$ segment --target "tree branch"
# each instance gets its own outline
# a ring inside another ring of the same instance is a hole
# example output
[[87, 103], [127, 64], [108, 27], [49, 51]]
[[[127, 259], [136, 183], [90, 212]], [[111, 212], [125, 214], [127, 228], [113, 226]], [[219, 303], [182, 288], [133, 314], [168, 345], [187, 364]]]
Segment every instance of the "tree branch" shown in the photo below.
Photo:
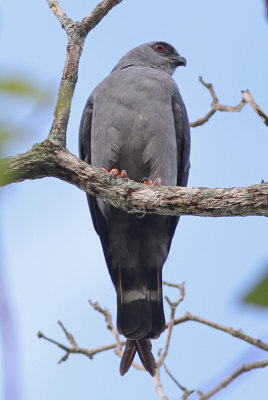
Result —
[[141, 212], [153, 214], [172, 215], [190, 215], [219, 217], [224, 216], [242, 216], [257, 215], [268, 216], [268, 182], [247, 187], [233, 188], [218, 188], [214, 189], [206, 188], [160, 187], [150, 186], [134, 182], [128, 179], [121, 179], [115, 178], [111, 183], [110, 176], [82, 161], [73, 155], [64, 148], [54, 145], [48, 140], [40, 144], [34, 145], [30, 151], [0, 161], [0, 168], [3, 172], [4, 183], [17, 182], [27, 179], [37, 179], [45, 177], [55, 177], [74, 185], [86, 192], [103, 199], [129, 213]]
[[163, 366], [167, 374], [171, 379], [184, 393], [182, 399], [182, 400], [186, 400], [195, 390], [190, 390], [190, 391], [185, 387], [178, 382], [178, 381], [169, 370], [164, 362], [163, 361]]
[[82, 20], [83, 26], [87, 29], [87, 33], [91, 31], [108, 13], [111, 9], [123, 1], [121, 0], [104, 0], [96, 6], [92, 13]]
[[171, 312], [170, 313], [170, 318], [167, 327], [168, 332], [167, 333], [166, 342], [163, 351], [159, 350], [159, 358], [157, 362], [157, 369], [156, 374], [154, 378], [154, 382], [156, 390], [161, 400], [168, 400], [163, 388], [160, 377], [160, 369], [162, 365], [163, 365], [168, 353], [170, 342], [171, 337], [174, 325], [174, 319], [176, 310], [178, 306], [184, 299], [185, 293], [184, 283], [180, 284], [175, 284], [164, 281], [163, 284], [167, 286], [179, 289], [180, 293], [180, 296], [178, 300], [172, 303], [166, 295], [165, 298], [168, 303], [170, 307]]
[[101, 313], [101, 314], [105, 316], [105, 320], [106, 324], [108, 330], [110, 330], [114, 337], [116, 341], [115, 354], [116, 354], [120, 357], [122, 357], [123, 353], [122, 350], [122, 346], [119, 335], [112, 322], [112, 317], [108, 309], [106, 308], [101, 308], [99, 304], [96, 302], [92, 302], [90, 299], [89, 301], [90, 305], [97, 311]]
[[250, 371], [254, 369], [263, 368], [267, 366], [268, 366], [268, 359], [264, 360], [250, 363], [243, 364], [242, 366], [235, 371], [228, 377], [221, 382], [213, 389], [205, 394], [203, 394], [199, 389], [198, 393], [200, 397], [200, 400], [206, 400], [210, 398], [228, 385], [235, 379], [243, 373], [246, 372]]
[[212, 83], [206, 83], [200, 75], [199, 80], [209, 91], [213, 100], [211, 105], [211, 109], [204, 117], [197, 120], [189, 124], [192, 127], [196, 127], [204, 124], [214, 115], [216, 111], [229, 112], [240, 112], [247, 102], [260, 117], [268, 127], [268, 117], [261, 108], [254, 100], [249, 90], [242, 91], [242, 98], [239, 104], [235, 106], [231, 106], [220, 104], [217, 96], [214, 90]]
[[169, 321], [167, 325], [167, 327], [168, 331], [165, 345], [164, 350], [159, 352], [159, 358], [157, 362], [157, 365], [159, 369], [167, 356], [171, 337], [174, 324], [175, 313], [177, 308], [179, 305], [183, 300], [185, 296], [185, 290], [184, 283], [180, 284], [176, 284], [170, 283], [163, 281], [163, 284], [170, 287], [177, 288], [180, 292], [180, 296], [178, 300], [174, 302], [171, 302], [169, 298], [166, 295], [165, 298], [169, 305], [171, 310], [170, 315]]
[[160, 368], [157, 368], [156, 373], [154, 377], [154, 382], [157, 393], [161, 400], [169, 400], [165, 393], [163, 386], [161, 382], [160, 375]]
[[268, 351], [268, 344], [258, 339], [253, 338], [250, 336], [246, 334], [240, 329], [235, 329], [218, 324], [205, 319], [187, 312], [180, 318], [174, 320], [174, 325], [176, 325], [189, 321], [193, 321], [198, 322], [216, 329], [222, 331], [247, 342], [254, 346], [255, 346], [266, 351]]
[[[157, 362], [158, 368], [154, 380], [154, 384], [157, 392], [161, 400], [168, 400], [161, 382], [160, 375], [160, 368], [163, 366], [167, 374], [173, 381], [183, 392], [182, 400], [186, 400], [194, 391], [182, 386], [165, 365], [165, 361], [168, 351], [173, 326], [190, 320], [202, 323], [212, 328], [228, 333], [264, 350], [268, 351], [268, 344], [244, 334], [241, 330], [236, 330], [232, 328], [223, 326], [186, 312], [180, 319], [174, 319], [175, 311], [179, 304], [184, 299], [185, 293], [184, 284], [175, 284], [163, 282], [163, 284], [180, 290], [180, 295], [177, 301], [171, 302], [168, 298], [167, 300], [171, 308], [171, 315], [170, 320], [165, 327], [168, 331], [164, 352], [159, 352], [159, 359]], [[71, 346], [67, 346], [52, 339], [47, 337], [42, 333], [38, 331], [38, 337], [50, 342], [54, 344], [66, 352], [59, 361], [59, 363], [67, 360], [70, 354], [82, 354], [91, 359], [97, 354], [101, 352], [113, 349], [117, 356], [122, 357], [122, 346], [125, 346], [126, 342], [121, 340], [112, 321], [112, 316], [107, 308], [103, 308], [96, 302], [89, 301], [90, 305], [97, 311], [104, 316], [107, 329], [111, 332], [115, 339], [116, 343], [91, 349], [87, 349], [79, 347], [72, 334], [68, 332], [62, 323], [58, 322]], [[236, 378], [243, 373], [258, 368], [263, 368], [268, 366], [268, 359], [249, 363], [243, 365], [235, 371], [211, 390], [205, 394], [200, 391], [197, 391], [201, 400], [205, 400], [211, 397], [234, 380]], [[133, 361], [132, 366], [139, 370], [144, 370], [143, 366]]]
[[104, 0], [96, 6], [92, 13], [81, 21], [77, 22], [72, 21], [63, 11], [56, 0], [47, 0], [50, 7], [60, 22], [68, 37], [67, 51], [64, 68], [58, 95], [57, 101], [54, 112], [54, 117], [48, 138], [53, 144], [66, 147], [66, 133], [70, 112], [71, 103], [75, 87], [78, 77], [78, 67], [84, 44], [85, 39], [87, 35], [102, 19], [111, 9], [123, 0]]

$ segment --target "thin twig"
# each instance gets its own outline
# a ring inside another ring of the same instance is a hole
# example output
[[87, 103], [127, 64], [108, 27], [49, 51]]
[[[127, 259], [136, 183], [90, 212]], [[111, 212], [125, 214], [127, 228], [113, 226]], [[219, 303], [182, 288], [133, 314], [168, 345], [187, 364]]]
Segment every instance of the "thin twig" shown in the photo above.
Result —
[[[112, 317], [108, 309], [106, 308], [102, 308], [97, 302], [93, 302], [89, 300], [90, 305], [97, 311], [103, 315], [105, 316], [105, 320], [106, 324], [108, 330], [110, 330], [114, 337], [116, 341], [115, 351], [114, 349], [115, 354], [121, 358], [123, 354], [122, 349], [122, 345], [125, 345], [126, 343], [125, 341], [123, 342], [120, 341], [120, 338], [118, 333], [112, 322]], [[145, 370], [143, 366], [139, 363], [133, 362], [132, 365], [135, 369], [140, 370]]]
[[58, 321], [58, 323], [64, 332], [66, 336], [67, 339], [74, 349], [77, 348], [78, 348], [78, 346], [72, 334], [70, 334], [64, 326], [61, 321]]
[[167, 374], [171, 379], [184, 393], [182, 399], [182, 400], [186, 400], [193, 392], [194, 394], [194, 390], [190, 390], [190, 391], [185, 387], [181, 385], [178, 381], [168, 369], [165, 363], [163, 361], [163, 366]]
[[160, 368], [158, 367], [156, 371], [156, 373], [154, 377], [154, 383], [157, 393], [161, 399], [162, 400], [169, 400], [165, 393], [161, 382], [160, 375]]
[[215, 114], [216, 110], [213, 109], [211, 110], [203, 117], [195, 121], [190, 123], [190, 127], [196, 127], [200, 126], [204, 124]]
[[217, 96], [213, 87], [212, 83], [206, 83], [200, 75], [199, 80], [209, 91], [211, 95], [212, 99], [211, 110], [203, 117], [195, 121], [190, 123], [190, 127], [196, 127], [202, 125], [208, 121], [212, 117], [216, 111], [229, 112], [240, 112], [245, 105], [245, 104], [249, 104], [265, 123], [268, 127], [268, 117], [261, 108], [254, 100], [249, 90], [242, 91], [242, 98], [239, 104], [235, 106], [231, 106], [220, 104]]
[[[212, 322], [208, 320], [192, 314], [188, 312], [186, 312], [183, 316], [179, 318], [174, 320], [174, 325], [177, 325], [181, 323], [189, 321], [193, 321], [198, 322], [216, 329], [227, 333], [235, 337], [245, 341], [257, 347], [266, 351], [268, 351], [268, 344], [264, 342], [259, 339], [256, 339], [246, 334], [240, 329], [236, 329], [229, 327], [224, 326], [220, 324]], [[166, 325], [166, 328], [168, 328], [168, 325]]]
[[246, 372], [250, 371], [254, 369], [261, 368], [268, 366], [268, 359], [265, 359], [265, 360], [253, 362], [251, 363], [246, 363], [244, 364], [236, 370], [229, 376], [221, 382], [214, 388], [205, 394], [200, 391], [196, 392], [200, 395], [200, 400], [206, 400], [210, 398], [228, 385], [235, 379], [243, 373]]
[[169, 298], [166, 295], [165, 298], [169, 305], [171, 310], [170, 317], [169, 321], [167, 325], [168, 331], [165, 344], [164, 349], [161, 353], [157, 363], [158, 368], [160, 368], [164, 361], [167, 355], [170, 343], [170, 341], [174, 324], [175, 313], [178, 306], [184, 298], [185, 294], [185, 292], [184, 283], [180, 284], [175, 284], [164, 281], [163, 284], [167, 286], [179, 289], [180, 293], [180, 296], [178, 300], [174, 302], [171, 302]]
[[[188, 389], [180, 384], [166, 366], [164, 361], [168, 353], [173, 326], [188, 321], [196, 321], [222, 331], [239, 338], [251, 344], [264, 350], [268, 351], [268, 344], [244, 334], [241, 330], [236, 330], [232, 328], [221, 325], [191, 314], [187, 311], [180, 319], [174, 319], [176, 309], [180, 303], [184, 299], [185, 293], [184, 284], [177, 284], [162, 282], [167, 286], [176, 288], [180, 290], [180, 296], [178, 300], [173, 302], [166, 298], [171, 309], [171, 313], [170, 320], [166, 326], [168, 330], [165, 346], [163, 352], [159, 351], [159, 359], [157, 363], [158, 367], [154, 381], [155, 386], [158, 394], [162, 400], [168, 400], [163, 388], [160, 377], [160, 369], [162, 365], [169, 376], [178, 387], [184, 392], [181, 400], [186, 400], [194, 391]], [[69, 347], [65, 345], [47, 337], [42, 333], [38, 331], [38, 337], [46, 340], [54, 344], [66, 352], [59, 361], [59, 363], [67, 360], [70, 354], [82, 354], [92, 359], [95, 354], [105, 351], [113, 349], [118, 356], [122, 358], [122, 347], [127, 343], [121, 340], [112, 321], [112, 316], [107, 308], [103, 308], [96, 302], [89, 301], [92, 307], [104, 316], [107, 327], [115, 337], [116, 343], [92, 349], [85, 349], [78, 346], [72, 334], [68, 332], [64, 325], [60, 321], [58, 322], [71, 346]], [[266, 360], [244, 364], [211, 390], [205, 394], [200, 391], [196, 392], [200, 395], [200, 400], [204, 400], [208, 399], [232, 382], [236, 378], [243, 373], [254, 369], [266, 367], [268, 364], [268, 359]], [[144, 370], [143, 366], [133, 361], [132, 366], [139, 370]]]
[[116, 344], [115, 353], [120, 357], [122, 357], [122, 350], [121, 341], [118, 333], [114, 326], [112, 321], [112, 317], [108, 309], [107, 308], [103, 308], [96, 302], [92, 302], [90, 299], [89, 301], [90, 305], [97, 311], [104, 315], [106, 324], [108, 330], [110, 330], [114, 337], [116, 341], [117, 346]]
[[259, 105], [256, 103], [251, 94], [249, 90], [244, 90], [246, 91], [242, 91], [242, 96], [245, 102], [249, 104], [260, 117], [267, 126], [268, 126], [268, 115], [266, 115]]
[[[117, 343], [112, 344], [98, 347], [97, 348], [89, 349], [82, 348], [76, 345], [72, 345], [72, 347], [69, 347], [57, 341], [46, 336], [41, 332], [39, 330], [38, 335], [38, 337], [43, 339], [49, 342], [54, 344], [66, 352], [64, 356], [60, 359], [59, 363], [63, 362], [61, 361], [66, 361], [69, 355], [72, 354], [81, 354], [93, 359], [94, 355], [95, 355], [104, 351], [110, 350], [112, 349], [116, 349], [118, 345]], [[65, 332], [67, 332], [66, 328], [64, 327], [62, 323], [59, 323], [65, 334]], [[120, 346], [124, 346], [126, 342], [122, 341]], [[69, 335], [73, 338], [73, 337], [74, 336], [69, 333], [67, 334]], [[76, 343], [74, 339], [74, 343]], [[68, 339], [70, 342], [69, 338]]]

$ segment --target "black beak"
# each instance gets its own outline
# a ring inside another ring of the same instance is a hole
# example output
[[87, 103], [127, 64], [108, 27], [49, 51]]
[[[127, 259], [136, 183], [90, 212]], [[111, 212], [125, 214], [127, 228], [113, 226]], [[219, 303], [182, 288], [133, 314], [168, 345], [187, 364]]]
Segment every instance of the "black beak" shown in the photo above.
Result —
[[169, 57], [169, 58], [171, 61], [172, 62], [177, 66], [186, 66], [187, 62], [185, 58], [182, 56], [177, 55], [179, 56]]

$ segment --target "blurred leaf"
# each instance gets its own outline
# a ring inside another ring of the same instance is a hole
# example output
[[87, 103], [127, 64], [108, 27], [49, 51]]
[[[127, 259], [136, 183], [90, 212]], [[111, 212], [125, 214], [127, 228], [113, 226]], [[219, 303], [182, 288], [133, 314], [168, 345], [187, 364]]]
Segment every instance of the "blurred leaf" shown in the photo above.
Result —
[[267, 274], [251, 292], [244, 298], [244, 302], [251, 303], [252, 303], [259, 306], [267, 307], [268, 305], [268, 272]]
[[37, 101], [43, 103], [47, 103], [51, 101], [51, 91], [44, 88], [41, 88], [34, 84], [29, 82], [25, 78], [15, 77], [0, 77], [0, 95], [9, 95], [18, 98], [26, 98]]
[[[0, 124], [0, 159], [2, 156], [2, 152], [7, 142], [10, 141], [11, 138], [13, 138], [13, 131], [5, 128], [4, 125]], [[9, 179], [6, 172], [7, 172], [5, 165], [0, 161], [0, 186], [4, 185], [9, 182], [10, 176]]]
[[[7, 97], [11, 97], [12, 101], [23, 100], [29, 100], [34, 103], [31, 106], [31, 110], [34, 106], [34, 115], [36, 115], [40, 107], [47, 106], [52, 100], [53, 91], [43, 86], [43, 87], [31, 82], [25, 78], [20, 77], [19, 74], [15, 76], [0, 76], [0, 95], [1, 103], [5, 104]], [[7, 147], [15, 140], [22, 137], [24, 132], [28, 132], [31, 128], [24, 122], [28, 122], [23, 120], [18, 122], [15, 118], [7, 117], [5, 111], [5, 106], [1, 105], [2, 111], [5, 116], [5, 120], [0, 120], [0, 159], [3, 155]], [[7, 167], [4, 162], [0, 162], [0, 185], [8, 183], [11, 178], [8, 172]], [[10, 99], [8, 99], [9, 103]], [[9, 109], [10, 105], [8, 105]]]

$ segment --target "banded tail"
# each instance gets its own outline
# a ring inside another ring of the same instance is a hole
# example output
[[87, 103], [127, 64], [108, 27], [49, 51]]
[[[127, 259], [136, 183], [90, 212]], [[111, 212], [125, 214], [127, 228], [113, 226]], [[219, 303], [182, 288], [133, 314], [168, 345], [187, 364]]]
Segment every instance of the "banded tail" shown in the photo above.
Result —
[[127, 342], [120, 366], [120, 372], [123, 376], [130, 367], [137, 351], [145, 369], [154, 377], [156, 370], [156, 363], [151, 350], [152, 348], [149, 338], [158, 338], [161, 333], [165, 330], [165, 320], [163, 308], [162, 289], [162, 268], [150, 267], [142, 268], [120, 268], [118, 283], [116, 286], [117, 292], [117, 326], [118, 332], [122, 334], [127, 338]]

